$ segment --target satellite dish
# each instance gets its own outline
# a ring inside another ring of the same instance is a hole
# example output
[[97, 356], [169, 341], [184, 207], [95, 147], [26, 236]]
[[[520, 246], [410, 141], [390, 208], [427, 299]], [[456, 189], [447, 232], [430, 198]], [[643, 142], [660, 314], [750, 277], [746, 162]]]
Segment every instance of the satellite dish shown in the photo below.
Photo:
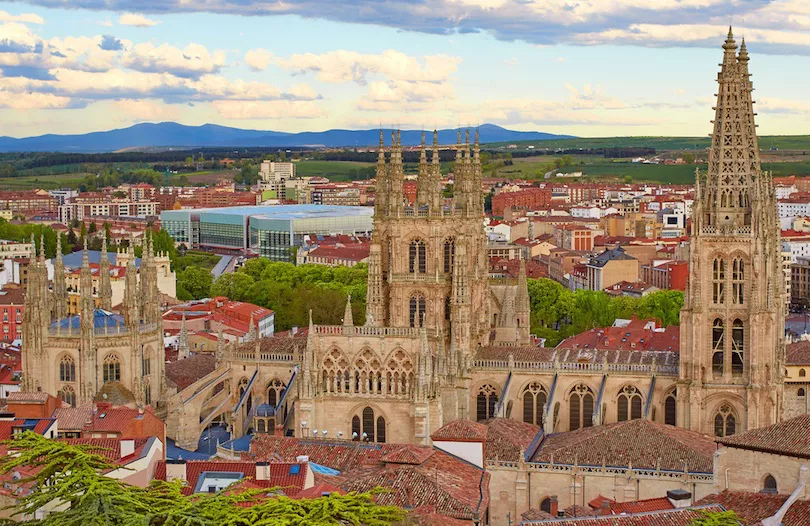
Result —
[[322, 433], [324, 437], [327, 435], [327, 430], [323, 430]]
[[317, 436], [318, 432], [317, 428], [312, 430], [313, 436]]
[[353, 432], [352, 435], [352, 439], [356, 439], [358, 437], [358, 433], [357, 432]]
[[337, 437], [339, 438], [343, 436], [343, 432], [339, 431], [337, 433]]

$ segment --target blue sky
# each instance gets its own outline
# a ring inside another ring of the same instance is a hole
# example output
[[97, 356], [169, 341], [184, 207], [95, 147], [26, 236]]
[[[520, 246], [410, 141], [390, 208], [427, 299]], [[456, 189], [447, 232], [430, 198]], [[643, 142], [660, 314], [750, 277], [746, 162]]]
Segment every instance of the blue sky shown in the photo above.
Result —
[[30, 0], [0, 4], [0, 135], [25, 136], [47, 133], [78, 133], [124, 127], [139, 122], [175, 121], [192, 125], [212, 123], [238, 127], [292, 131], [399, 126], [426, 129], [493, 122], [509, 128], [591, 136], [640, 135], [706, 135], [709, 131], [716, 74], [729, 21], [734, 23], [737, 40], [744, 34], [750, 51], [760, 134], [810, 134], [810, 3], [806, 0], [373, 0], [305, 0], [301, 1], [199, 0]]

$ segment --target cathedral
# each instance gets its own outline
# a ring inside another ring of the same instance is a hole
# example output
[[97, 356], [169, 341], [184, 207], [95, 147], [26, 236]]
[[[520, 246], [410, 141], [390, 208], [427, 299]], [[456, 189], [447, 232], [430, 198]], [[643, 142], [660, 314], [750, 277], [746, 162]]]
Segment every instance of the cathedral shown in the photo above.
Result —
[[451, 420], [505, 417], [540, 426], [548, 434], [642, 418], [723, 437], [780, 421], [792, 395], [784, 393], [784, 285], [774, 191], [770, 174], [761, 170], [755, 128], [748, 52], [729, 34], [724, 46], [707, 172], [696, 174], [690, 253], [690, 274], [680, 326], [654, 330], [642, 327], [596, 329], [552, 348], [536, 347], [530, 338], [530, 306], [524, 266], [515, 280], [489, 279], [478, 139], [457, 138], [453, 198], [443, 197], [436, 133], [430, 158], [423, 139], [415, 202], [411, 205], [403, 194], [404, 171], [399, 133], [395, 132], [387, 149], [381, 135], [376, 177], [375, 225], [370, 254], [365, 325], [355, 326], [348, 303], [341, 326], [309, 325], [305, 338], [266, 338], [235, 346], [219, 344], [213, 372], [168, 398], [168, 432], [182, 448], [194, 446], [205, 426], [223, 417], [236, 438], [251, 430], [303, 436], [340, 437], [373, 442], [428, 443], [433, 432]]
[[145, 244], [139, 275], [131, 247], [126, 255], [125, 291], [119, 314], [113, 312], [110, 267], [105, 239], [101, 254], [96, 287], [88, 257], [86, 241], [80, 274], [78, 315], [69, 314], [67, 283], [59, 239], [54, 264], [53, 286], [49, 287], [48, 272], [45, 261], [44, 240], [40, 242], [40, 254], [31, 253], [23, 323], [23, 391], [42, 391], [59, 397], [70, 405], [77, 406], [91, 402], [107, 383], [119, 381], [139, 405], [155, 405], [164, 398], [165, 365], [161, 309], [157, 283], [158, 273], [151, 240]]

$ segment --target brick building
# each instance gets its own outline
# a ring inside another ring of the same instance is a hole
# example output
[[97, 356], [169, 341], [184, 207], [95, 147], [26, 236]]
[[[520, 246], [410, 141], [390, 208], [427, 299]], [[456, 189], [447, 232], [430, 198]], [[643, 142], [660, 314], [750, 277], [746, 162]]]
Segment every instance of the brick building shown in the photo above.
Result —
[[504, 214], [504, 210], [508, 207], [522, 207], [528, 210], [535, 210], [547, 208], [551, 205], [551, 190], [544, 188], [529, 188], [529, 189], [512, 192], [502, 192], [494, 196], [492, 200], [492, 214], [501, 218]]

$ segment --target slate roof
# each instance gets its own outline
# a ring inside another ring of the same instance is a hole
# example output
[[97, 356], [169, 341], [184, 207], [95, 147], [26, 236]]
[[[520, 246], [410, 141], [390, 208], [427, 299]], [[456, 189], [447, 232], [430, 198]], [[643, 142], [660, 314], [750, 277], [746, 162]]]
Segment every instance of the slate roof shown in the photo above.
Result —
[[601, 426], [590, 427], [573, 431], [548, 435], [543, 439], [531, 460], [535, 462], [600, 466], [631, 466], [637, 469], [658, 469], [682, 472], [686, 469], [692, 473], [711, 473], [713, 469], [713, 455], [717, 447], [712, 437], [691, 431], [642, 419]]
[[[106, 328], [113, 329], [117, 327], [125, 328], [126, 324], [123, 316], [98, 308], [93, 311], [93, 324], [95, 329]], [[77, 329], [81, 327], [81, 315], [75, 315], [60, 320], [54, 321], [50, 327], [54, 329], [58, 327], [62, 329], [66, 329], [70, 328]]]
[[707, 505], [698, 507], [671, 510], [629, 515], [571, 518], [552, 521], [524, 521], [523, 524], [545, 524], [557, 526], [692, 526], [695, 520], [702, 518], [706, 512], [718, 512], [725, 511], [721, 505]]
[[620, 260], [636, 260], [631, 256], [627, 255], [622, 247], [617, 247], [615, 248], [606, 250], [597, 256], [590, 258], [588, 265], [596, 267], [603, 267], [611, 261]]
[[574, 349], [530, 347], [499, 347], [489, 346], [479, 348], [475, 360], [507, 360], [510, 354], [518, 361], [531, 362], [554, 362], [556, 358], [560, 363], [594, 363], [601, 364], [606, 361], [610, 364], [639, 364], [663, 366], [679, 366], [678, 341], [673, 341], [673, 350], [632, 350], [628, 348], [612, 350], [585, 348]]
[[[786, 495], [723, 491], [722, 493], [709, 495], [700, 500], [696, 504], [719, 505], [726, 509], [734, 511], [740, 519], [740, 523], [744, 526], [758, 526], [761, 520], [774, 515], [790, 496]], [[798, 500], [791, 505], [783, 520], [783, 524], [787, 526], [810, 526], [810, 501], [804, 500]]]
[[718, 443], [735, 448], [759, 451], [803, 458], [810, 458], [810, 415], [803, 415], [768, 426], [754, 429], [742, 433], [716, 439]]

